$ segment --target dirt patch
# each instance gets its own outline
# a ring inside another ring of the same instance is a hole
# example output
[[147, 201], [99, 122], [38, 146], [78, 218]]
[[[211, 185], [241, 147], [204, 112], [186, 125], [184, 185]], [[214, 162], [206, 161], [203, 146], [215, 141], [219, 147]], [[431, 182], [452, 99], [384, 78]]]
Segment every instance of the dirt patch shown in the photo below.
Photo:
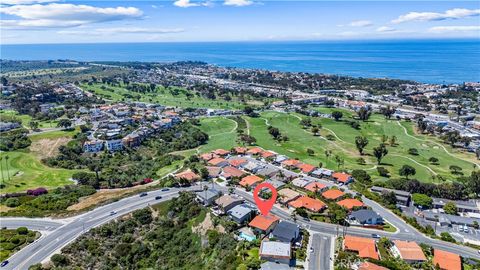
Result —
[[128, 188], [110, 189], [102, 189], [97, 191], [96, 193], [86, 197], [81, 198], [79, 202], [75, 204], [68, 207], [67, 210], [72, 211], [78, 211], [113, 199], [118, 198], [134, 191], [142, 190], [156, 182], [153, 182], [146, 185], [137, 186]]
[[11, 208], [5, 205], [0, 205], [0, 213], [5, 212], [9, 212], [7, 211], [11, 210], [15, 208]]
[[194, 227], [192, 227], [192, 231], [195, 233], [197, 233], [203, 236], [205, 236], [208, 230], [216, 230], [221, 233], [225, 233], [225, 230], [223, 226], [219, 225], [218, 224], [215, 228], [213, 225], [212, 219], [210, 213], [207, 213], [205, 218], [198, 226]]
[[33, 141], [30, 147], [31, 152], [32, 152], [41, 158], [45, 158], [52, 157], [58, 154], [58, 150], [59, 146], [65, 145], [72, 139], [68, 137], [59, 137], [61, 138], [53, 139], [41, 139], [37, 141]]

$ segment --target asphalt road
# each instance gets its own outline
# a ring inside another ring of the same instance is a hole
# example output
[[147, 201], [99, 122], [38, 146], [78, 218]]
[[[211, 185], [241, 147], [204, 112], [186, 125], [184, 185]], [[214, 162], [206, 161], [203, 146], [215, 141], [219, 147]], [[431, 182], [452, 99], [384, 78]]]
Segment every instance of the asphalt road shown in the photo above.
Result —
[[32, 230], [46, 232], [55, 230], [64, 224], [63, 222], [46, 219], [23, 218], [0, 218], [0, 227], [5, 227], [9, 229], [14, 229], [20, 227], [27, 227]]
[[315, 233], [310, 236], [311, 238], [308, 257], [308, 269], [334, 270], [332, 267], [333, 263], [333, 259], [332, 248], [331, 248], [334, 243], [334, 236], [317, 233]]

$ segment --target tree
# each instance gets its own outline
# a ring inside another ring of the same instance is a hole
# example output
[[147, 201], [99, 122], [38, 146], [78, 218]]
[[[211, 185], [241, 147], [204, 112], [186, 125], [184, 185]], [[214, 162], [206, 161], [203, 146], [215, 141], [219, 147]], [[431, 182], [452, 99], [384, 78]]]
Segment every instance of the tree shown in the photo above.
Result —
[[417, 174], [416, 173], [416, 169], [413, 167], [409, 165], [404, 165], [399, 169], [399, 173], [401, 176], [405, 176], [405, 177], [407, 180], [409, 176]]
[[37, 130], [39, 126], [39, 123], [36, 121], [30, 121], [29, 123], [29, 127], [33, 130]]
[[245, 144], [247, 145], [251, 145], [256, 143], [256, 138], [252, 136], [245, 134], [241, 134], [239, 138], [240, 142], [242, 142], [245, 146]]
[[359, 119], [363, 121], [367, 121], [369, 118], [371, 114], [371, 110], [367, 107], [361, 107], [357, 112], [357, 117], [358, 115]]
[[268, 128], [269, 134], [273, 136], [274, 138], [274, 139], [278, 140], [281, 135], [281, 134], [278, 128], [277, 128], [270, 126]]
[[316, 127], [312, 127], [312, 133], [315, 135], [313, 136], [318, 136], [318, 133], [320, 129], [319, 128], [315, 126]]
[[461, 139], [461, 137], [459, 131], [455, 131], [457, 130], [453, 131], [450, 131], [445, 134], [442, 138], [445, 142], [450, 144], [453, 147], [455, 143], [459, 142]]
[[153, 220], [152, 213], [150, 209], [149, 208], [145, 208], [143, 209], [137, 210], [133, 212], [133, 216], [139, 223], [144, 225], [147, 224], [151, 223]]
[[205, 180], [209, 178], [209, 172], [207, 168], [206, 167], [202, 167], [200, 170], [200, 174], [201, 178]]
[[338, 121], [343, 117], [343, 113], [339, 111], [333, 111], [332, 113], [332, 117], [336, 120], [334, 121]]
[[383, 107], [380, 109], [380, 113], [384, 115], [386, 119], [390, 119], [394, 113], [395, 113], [396, 109], [391, 107], [392, 106], [386, 106], [388, 107]]
[[388, 154], [388, 150], [386, 148], [384, 144], [380, 144], [379, 146], [374, 148], [373, 151], [373, 155], [376, 157], [378, 165], [379, 164], [381, 164], [381, 160]]
[[363, 151], [366, 146], [368, 145], [369, 141], [366, 137], [362, 136], [356, 136], [355, 139], [355, 144], [358, 151], [359, 151], [360, 155], [363, 155]]
[[59, 254], [54, 254], [51, 258], [52, 263], [57, 267], [64, 266], [66, 266], [67, 265], [69, 261], [67, 257], [65, 255]]
[[377, 172], [378, 172], [380, 176], [387, 177], [391, 176], [390, 175], [389, 171], [384, 167], [377, 167]]
[[420, 119], [417, 120], [417, 127], [420, 132], [423, 133], [427, 130], [428, 126], [427, 122], [420, 118]]
[[455, 203], [451, 201], [448, 202], [444, 205], [443, 210], [444, 210], [446, 214], [455, 215], [457, 215], [457, 207]]
[[449, 168], [452, 174], [461, 174], [462, 168], [456, 165], [450, 165]]
[[390, 137], [390, 145], [392, 146], [396, 146], [397, 144], [397, 137], [394, 135]]
[[306, 150], [308, 155], [311, 156], [315, 155], [314, 154], [314, 150], [309, 148]]
[[430, 163], [436, 165], [440, 164], [439, 163], [439, 159], [435, 157], [430, 157], [429, 160]]
[[312, 125], [311, 120], [310, 118], [304, 118], [306, 119], [302, 119], [300, 122], [300, 126], [301, 125], [305, 127], [308, 127]]
[[352, 177], [356, 180], [362, 183], [366, 184], [370, 184], [371, 182], [371, 178], [369, 174], [364, 170], [357, 169], [352, 171]]
[[396, 205], [397, 201], [395, 193], [392, 191], [388, 192], [387, 190], [386, 192], [382, 192], [382, 197], [384, 202], [388, 205]]
[[431, 207], [433, 203], [433, 199], [427, 195], [419, 193], [415, 193], [411, 195], [415, 205], [419, 206], [423, 209], [426, 209], [431, 208]]
[[67, 129], [72, 126], [72, 124], [71, 120], [67, 119], [63, 119], [65, 118], [61, 119], [60, 119], [57, 125], [57, 127], [61, 127], [65, 129]]
[[409, 147], [408, 152], [410, 155], [416, 155], [414, 156], [419, 155], [418, 150], [415, 148], [410, 148]]

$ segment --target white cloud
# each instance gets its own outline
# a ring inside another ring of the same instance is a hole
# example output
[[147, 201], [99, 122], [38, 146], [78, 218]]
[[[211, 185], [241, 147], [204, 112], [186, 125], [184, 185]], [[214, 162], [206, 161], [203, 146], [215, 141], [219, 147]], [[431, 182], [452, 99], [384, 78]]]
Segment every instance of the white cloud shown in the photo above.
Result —
[[60, 0], [2, 0], [1, 3], [3, 5], [24, 5], [28, 4], [45, 3], [53, 2], [57, 2]]
[[144, 13], [136, 7], [111, 7], [103, 8], [85, 5], [63, 4], [52, 3], [47, 5], [26, 5], [0, 6], [0, 13], [20, 17], [21, 19], [0, 20], [1, 27], [30, 28], [41, 28], [70, 27], [94, 23], [132, 19], [140, 18]]
[[443, 13], [429, 12], [410, 12], [406, 14], [400, 16], [396, 19], [391, 21], [394, 23], [400, 23], [414, 21], [435, 21], [451, 19], [459, 19], [463, 18], [476, 16], [480, 15], [480, 9], [473, 10], [460, 8], [456, 8], [454, 9], [448, 10]]
[[229, 6], [247, 6], [253, 4], [253, 1], [247, 0], [225, 0], [224, 3], [224, 5]]
[[184, 8], [198, 6], [201, 4], [195, 3], [190, 2], [190, 0], [178, 0], [176, 1], [172, 4], [178, 7], [182, 7]]
[[463, 32], [478, 31], [480, 35], [480, 26], [476, 25], [478, 26], [441, 26], [431, 27], [429, 30], [429, 32], [441, 33], [448, 32]]
[[374, 24], [371, 21], [367, 20], [360, 20], [356, 21], [352, 21], [349, 25], [349, 26], [356, 27], [364, 27], [371, 26]]
[[391, 32], [396, 31], [396, 29], [391, 27], [386, 26], [382, 26], [380, 27], [379, 27], [375, 30], [378, 32]]
[[115, 27], [113, 28], [101, 28], [90, 30], [65, 30], [59, 31], [56, 33], [69, 35], [88, 34], [102, 35], [121, 34], [159, 34], [178, 33], [186, 31], [181, 28], [166, 29], [154, 28], [132, 27]]

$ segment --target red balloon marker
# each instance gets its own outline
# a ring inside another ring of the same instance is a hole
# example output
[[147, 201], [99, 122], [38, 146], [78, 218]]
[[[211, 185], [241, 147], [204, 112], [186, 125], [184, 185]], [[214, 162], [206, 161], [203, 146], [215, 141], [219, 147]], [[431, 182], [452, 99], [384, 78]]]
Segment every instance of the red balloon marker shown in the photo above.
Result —
[[[269, 212], [273, 206], [276, 200], [277, 196], [277, 191], [271, 184], [263, 182], [256, 186], [253, 193], [255, 202], [262, 215], [266, 216]], [[272, 195], [270, 199], [266, 200], [263, 199], [259, 197], [259, 193], [263, 188], [267, 188], [271, 190]]]

